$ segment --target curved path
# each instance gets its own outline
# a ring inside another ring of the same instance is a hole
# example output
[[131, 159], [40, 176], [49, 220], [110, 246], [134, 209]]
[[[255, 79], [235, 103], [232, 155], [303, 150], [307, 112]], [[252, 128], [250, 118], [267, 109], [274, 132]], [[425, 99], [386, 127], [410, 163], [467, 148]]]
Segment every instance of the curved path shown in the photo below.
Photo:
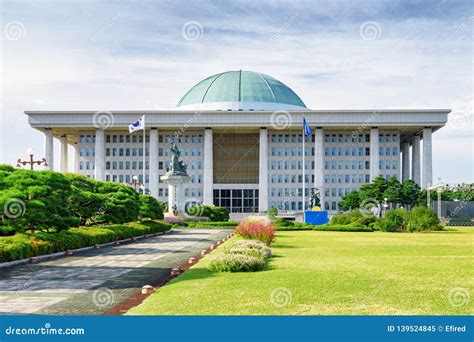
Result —
[[170, 234], [151, 237], [121, 245], [89, 250], [69, 257], [64, 257], [51, 261], [0, 269], [0, 314], [93, 315], [101, 314], [136, 293], [143, 285], [159, 283], [169, 275], [171, 268], [178, 266], [210, 245], [228, 235], [230, 230], [206, 229], [173, 230]]

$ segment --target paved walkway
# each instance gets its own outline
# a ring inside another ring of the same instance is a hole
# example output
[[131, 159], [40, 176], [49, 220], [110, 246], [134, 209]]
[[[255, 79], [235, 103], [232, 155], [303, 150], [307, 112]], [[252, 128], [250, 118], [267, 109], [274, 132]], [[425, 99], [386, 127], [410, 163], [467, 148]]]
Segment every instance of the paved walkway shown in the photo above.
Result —
[[65, 315], [96, 315], [104, 312], [129, 297], [145, 284], [156, 284], [170, 274], [170, 269], [179, 265], [216, 241], [228, 235], [229, 231], [213, 229], [183, 229], [164, 235], [142, 239], [123, 245], [90, 250], [70, 257], [65, 257], [51, 261], [14, 267], [0, 270], [0, 314], [42, 314]]

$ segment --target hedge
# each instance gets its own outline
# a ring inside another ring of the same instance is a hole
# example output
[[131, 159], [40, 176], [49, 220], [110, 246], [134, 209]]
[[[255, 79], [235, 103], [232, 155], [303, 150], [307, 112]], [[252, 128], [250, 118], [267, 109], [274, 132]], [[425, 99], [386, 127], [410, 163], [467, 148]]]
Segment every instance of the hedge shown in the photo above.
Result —
[[230, 216], [229, 215], [229, 210], [223, 207], [214, 206], [198, 205], [190, 208], [188, 213], [192, 216], [201, 217], [207, 217], [211, 221], [215, 222], [224, 221], [228, 221]]
[[236, 221], [224, 221], [222, 222], [186, 222], [186, 227], [189, 228], [234, 228], [240, 223]]
[[72, 228], [52, 234], [39, 232], [33, 234], [23, 233], [19, 233], [13, 236], [4, 237], [0, 237], [0, 262], [12, 261], [36, 256], [64, 251], [68, 249], [74, 249], [91, 246], [115, 241], [151, 233], [162, 232], [171, 229], [171, 225], [161, 221], [146, 220], [148, 221], [134, 222], [118, 225], [108, 225], [89, 227]]
[[374, 228], [365, 226], [361, 224], [354, 224], [356, 223], [345, 225], [337, 225], [333, 224], [317, 225], [313, 225], [308, 223], [296, 222], [288, 222], [283, 225], [276, 225], [276, 231], [297, 231], [301, 230], [301, 231], [305, 230], [326, 231], [337, 231], [360, 232], [372, 232]]

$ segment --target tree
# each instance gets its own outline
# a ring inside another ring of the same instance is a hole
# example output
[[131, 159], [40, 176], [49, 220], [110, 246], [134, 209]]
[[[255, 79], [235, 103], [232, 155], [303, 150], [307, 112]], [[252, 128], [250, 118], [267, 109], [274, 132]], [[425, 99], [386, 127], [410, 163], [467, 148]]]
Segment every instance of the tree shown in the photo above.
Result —
[[379, 176], [374, 179], [371, 183], [362, 185], [360, 189], [359, 196], [361, 201], [368, 200], [374, 200], [378, 201], [379, 205], [381, 205], [384, 199], [384, 193], [388, 186], [387, 182], [385, 178]]
[[387, 187], [383, 193], [383, 199], [387, 198], [387, 202], [392, 203], [393, 207], [396, 207], [398, 203], [402, 203], [401, 202], [402, 184], [394, 177], [390, 177], [390, 178], [387, 183]]
[[361, 200], [360, 199], [359, 192], [355, 190], [354, 190], [343, 196], [342, 197], [340, 202], [339, 203], [339, 208], [342, 210], [347, 210], [359, 208]]
[[157, 200], [153, 197], [148, 195], [140, 195], [140, 205], [139, 216], [140, 218], [159, 219], [163, 219], [164, 215], [164, 205]]
[[98, 194], [98, 182], [89, 178], [75, 174], [65, 174], [66, 178], [70, 180], [71, 184], [71, 193], [68, 200], [69, 207], [72, 214], [79, 219], [81, 225], [88, 225], [94, 223], [89, 220], [99, 214], [103, 205], [105, 198], [104, 194]]
[[21, 231], [26, 230], [59, 231], [70, 227], [79, 225], [79, 220], [72, 215], [67, 204], [71, 189], [70, 182], [60, 173], [49, 171], [16, 170], [3, 178], [3, 183], [7, 190], [2, 190], [2, 201], [4, 205], [14, 203], [16, 208], [22, 211], [21, 215], [5, 215], [2, 221], [4, 225], [13, 227]]
[[421, 192], [419, 185], [414, 181], [410, 179], [407, 179], [402, 182], [400, 203], [406, 206], [412, 207], [415, 206], [420, 196], [420, 190]]

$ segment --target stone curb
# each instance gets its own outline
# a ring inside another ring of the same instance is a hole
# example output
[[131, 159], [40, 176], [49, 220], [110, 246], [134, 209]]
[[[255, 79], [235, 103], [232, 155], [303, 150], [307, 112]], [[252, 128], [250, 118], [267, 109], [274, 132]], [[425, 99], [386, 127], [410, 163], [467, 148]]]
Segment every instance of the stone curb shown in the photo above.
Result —
[[[163, 232], [148, 234], [137, 236], [130, 238], [106, 243], [98, 245], [100, 248], [114, 246], [118, 243], [120, 244], [129, 242], [132, 243], [137, 240], [160, 235], [170, 234], [174, 231], [171, 228], [170, 230]], [[59, 252], [37, 256], [35, 256], [36, 260], [35, 264], [37, 263], [49, 261], [58, 259], [66, 256], [66, 251]], [[28, 264], [31, 264], [30, 258], [25, 258], [27, 259], [22, 259], [8, 262], [0, 263], [0, 269], [5, 268]], [[88, 251], [96, 248], [95, 245], [71, 250], [73, 254]]]

